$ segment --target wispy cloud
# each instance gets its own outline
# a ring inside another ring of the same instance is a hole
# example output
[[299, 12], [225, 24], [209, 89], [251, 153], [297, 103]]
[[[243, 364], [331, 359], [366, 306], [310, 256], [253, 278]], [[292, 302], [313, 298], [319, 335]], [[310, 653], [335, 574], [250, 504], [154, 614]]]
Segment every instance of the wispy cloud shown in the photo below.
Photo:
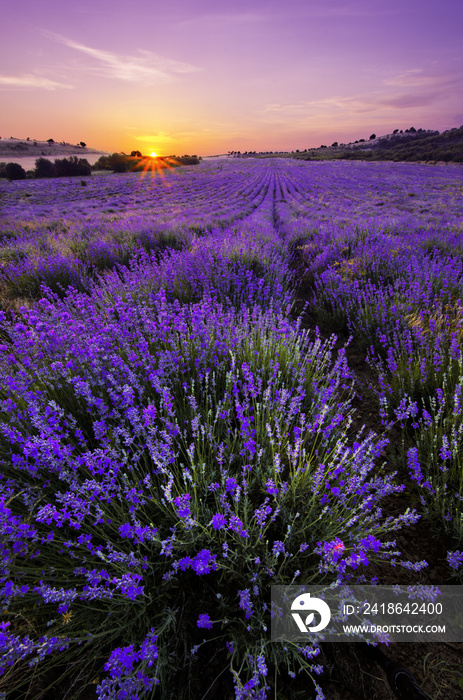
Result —
[[343, 3], [329, 5], [320, 3], [306, 9], [306, 14], [316, 18], [326, 18], [333, 19], [338, 18], [342, 19], [349, 18], [359, 19], [366, 18], [371, 18], [398, 13], [398, 10], [383, 4], [379, 5], [369, 2], [345, 2]]
[[62, 83], [40, 76], [32, 74], [26, 74], [19, 76], [0, 76], [0, 89], [29, 88], [34, 88], [50, 90], [65, 89], [73, 89], [72, 85]]
[[444, 90], [437, 90], [435, 91], [428, 91], [418, 92], [410, 94], [404, 93], [390, 96], [386, 98], [378, 100], [377, 105], [399, 109], [407, 109], [428, 106], [439, 103], [446, 97]]
[[244, 12], [227, 12], [207, 13], [179, 21], [176, 26], [186, 26], [199, 25], [203, 27], [215, 26], [228, 27], [231, 25], [254, 25], [268, 22], [275, 17], [268, 13]]
[[175, 74], [191, 73], [199, 70], [196, 66], [160, 56], [150, 51], [139, 49], [137, 55], [125, 55], [91, 47], [68, 38], [61, 35], [44, 32], [49, 36], [61, 43], [92, 58], [98, 64], [96, 69], [100, 75], [129, 82], [138, 82], [148, 84], [164, 82], [170, 82]]
[[328, 111], [346, 111], [359, 113], [370, 111], [375, 108], [374, 98], [368, 98], [357, 96], [333, 96], [328, 98], [305, 101], [298, 103], [277, 103], [267, 104], [263, 111], [267, 113], [275, 113], [281, 116], [297, 118], [304, 115], [317, 113], [317, 115]]
[[209, 128], [202, 126], [198, 126], [198, 128], [184, 128], [180, 127], [174, 130], [168, 131], [162, 131], [152, 134], [143, 133], [137, 136], [132, 136], [135, 140], [152, 144], [163, 143], [177, 142], [181, 140], [192, 138], [192, 139], [196, 138], [200, 135], [211, 133], [212, 134], [216, 134], [217, 130], [216, 128]]
[[369, 113], [379, 116], [396, 111], [408, 110], [439, 105], [462, 93], [463, 87], [463, 78], [455, 72], [450, 72], [440, 75], [426, 72], [420, 69], [411, 69], [386, 78], [378, 82], [371, 92], [344, 96], [336, 95], [324, 98], [287, 103], [268, 103], [263, 110], [264, 121], [272, 122], [285, 120], [289, 123], [304, 123], [311, 119], [323, 119], [343, 115], [343, 118]]
[[456, 86], [461, 83], [462, 79], [461, 74], [455, 71], [451, 71], [444, 73], [431, 72], [427, 73], [422, 69], [411, 69], [391, 76], [383, 80], [383, 85], [410, 89], [417, 88], [433, 88], [437, 87], [439, 88]]
[[312, 19], [319, 20], [344, 20], [350, 18], [354, 19], [375, 18], [396, 13], [398, 11], [387, 7], [373, 7], [370, 2], [342, 2], [338, 4], [330, 5], [318, 3], [292, 5], [282, 8], [275, 5], [268, 7], [265, 12], [247, 11], [232, 11], [228, 10], [201, 14], [179, 21], [176, 26], [188, 26], [193, 25], [201, 27], [231, 27], [264, 24], [287, 21], [289, 17], [293, 21], [298, 19], [303, 20]]
[[160, 132], [155, 135], [145, 134], [138, 136], [134, 136], [135, 140], [142, 142], [155, 143], [162, 141], [163, 142], [170, 142], [174, 141], [174, 138], [165, 132]]

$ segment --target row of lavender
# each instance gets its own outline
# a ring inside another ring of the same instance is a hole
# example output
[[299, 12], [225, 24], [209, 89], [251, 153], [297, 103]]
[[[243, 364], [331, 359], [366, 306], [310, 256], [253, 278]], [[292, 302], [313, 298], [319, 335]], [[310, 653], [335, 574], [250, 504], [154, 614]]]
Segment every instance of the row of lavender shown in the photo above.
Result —
[[162, 251], [167, 246], [185, 247], [193, 237], [213, 228], [236, 227], [242, 219], [252, 223], [266, 222], [288, 231], [301, 225], [313, 228], [333, 220], [338, 224], [374, 221], [374, 225], [429, 230], [430, 225], [439, 231], [461, 218], [461, 178], [457, 167], [437, 168], [403, 164], [388, 165], [357, 163], [303, 163], [295, 161], [249, 161], [237, 163], [224, 160], [207, 162], [193, 172], [187, 168], [152, 177], [133, 174], [96, 176], [88, 179], [86, 188], [68, 179], [44, 183], [40, 181], [0, 182], [0, 194], [2, 221], [0, 225], [0, 289], [4, 297], [11, 299], [38, 296], [42, 282], [58, 293], [71, 285], [81, 291], [89, 291], [92, 282], [101, 271], [127, 262], [141, 251], [149, 252]]
[[197, 173], [172, 172], [154, 177], [135, 175], [103, 175], [89, 179], [87, 188], [80, 187], [72, 181], [58, 181], [47, 188], [34, 181], [19, 184], [17, 191], [4, 185], [2, 213], [4, 220], [0, 230], [0, 283], [7, 298], [38, 296], [42, 282], [59, 294], [70, 285], [81, 291], [89, 291], [93, 280], [102, 271], [127, 262], [141, 252], [161, 252], [167, 247], [184, 248], [195, 237], [214, 227], [224, 227], [240, 220], [259, 208], [267, 194], [272, 175], [269, 168], [235, 171], [207, 168]]
[[[318, 313], [347, 315], [345, 322], [360, 339], [363, 315], [353, 313], [361, 284], [396, 284], [395, 262], [402, 260], [407, 231], [359, 231], [342, 225], [342, 207], [330, 214], [340, 225], [324, 229], [315, 213], [320, 195], [309, 218], [303, 216], [324, 181], [339, 191], [354, 178], [369, 182], [378, 171], [321, 169], [278, 162], [209, 165], [173, 179], [169, 189], [200, 200], [201, 182], [224, 183], [220, 198], [231, 218], [228, 226], [204, 196], [195, 213], [200, 230], [188, 229], [189, 212], [174, 219], [181, 198], [166, 196], [162, 222], [149, 213], [132, 214], [145, 182], [130, 175], [117, 179], [131, 206], [111, 223], [99, 211], [97, 220], [66, 217], [47, 229], [65, 198], [63, 190], [53, 212], [43, 206], [24, 233], [11, 208], [4, 229], [10, 249], [27, 243], [38, 251], [62, 232], [63, 245], [72, 246], [76, 226], [90, 227], [97, 242], [98, 229], [134, 240], [143, 228], [155, 238], [162, 229], [165, 248], [134, 246], [124, 263], [88, 276], [85, 289], [35, 290], [40, 299], [13, 317], [1, 314], [0, 457], [2, 474], [3, 610], [2, 639], [5, 688], [28, 683], [55, 663], [63, 673], [47, 677], [71, 695], [95, 682], [99, 698], [144, 697], [161, 688], [161, 697], [196, 697], [210, 659], [217, 651], [219, 669], [232, 671], [237, 698], [266, 697], [277, 675], [318, 674], [317, 647], [269, 643], [269, 585], [371, 579], [368, 566], [377, 560], [419, 569], [423, 564], [402, 562], [389, 532], [417, 519], [409, 512], [395, 519], [382, 515], [381, 500], [403, 488], [382, 473], [379, 458], [387, 439], [367, 434], [348, 440], [352, 411], [351, 377], [344, 353], [333, 354], [333, 342], [304, 334], [291, 318], [292, 284], [288, 258], [297, 245], [305, 254], [315, 291], [312, 303]], [[372, 351], [384, 383], [383, 419], [409, 421], [412, 401], [398, 394], [378, 343]], [[393, 280], [380, 280], [381, 265], [375, 260], [382, 238], [395, 240], [398, 251], [383, 249]], [[245, 212], [233, 193], [241, 189], [250, 206]], [[454, 187], [456, 178], [443, 171], [441, 186]], [[55, 182], [43, 182], [44, 199], [51, 199]], [[16, 183], [18, 194], [33, 186], [39, 199], [37, 183]], [[164, 183], [148, 183], [154, 192], [164, 192]], [[424, 249], [422, 261], [440, 258]], [[420, 232], [408, 232], [411, 246]]]
[[[386, 432], [396, 425], [401, 429], [402, 447], [395, 456], [400, 473], [414, 482], [419, 510], [445, 532], [454, 548], [447, 558], [460, 581], [463, 573], [463, 409], [461, 402], [463, 383], [463, 172], [459, 169], [442, 173], [453, 178], [453, 183], [437, 174], [434, 168], [416, 168], [417, 178], [409, 166], [403, 185], [413, 196], [428, 200], [428, 207], [401, 219], [388, 210], [388, 218], [357, 221], [352, 225], [343, 224], [319, 226], [312, 230], [310, 217], [300, 217], [291, 230], [293, 235], [300, 230], [299, 248], [306, 270], [306, 280], [313, 289], [310, 306], [315, 316], [353, 337], [355, 343], [367, 351], [367, 359], [377, 378], [375, 386], [383, 428]], [[365, 178], [365, 191], [371, 190], [371, 181]], [[300, 206], [295, 197], [291, 207]], [[434, 202], [429, 194], [434, 185]], [[386, 179], [384, 192], [390, 185]], [[423, 212], [429, 221], [423, 221]]]

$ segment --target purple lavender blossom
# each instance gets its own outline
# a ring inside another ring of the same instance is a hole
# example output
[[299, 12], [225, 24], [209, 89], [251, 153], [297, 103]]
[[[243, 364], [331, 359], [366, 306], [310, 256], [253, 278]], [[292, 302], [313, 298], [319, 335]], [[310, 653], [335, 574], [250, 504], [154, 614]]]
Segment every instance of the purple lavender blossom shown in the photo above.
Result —
[[212, 629], [213, 624], [208, 613], [203, 613], [199, 615], [197, 622], [197, 626], [200, 628], [208, 629]]
[[216, 530], [224, 528], [227, 526], [227, 521], [226, 517], [222, 514], [218, 513], [213, 516], [211, 521], [212, 527]]
[[450, 567], [456, 571], [463, 566], [463, 551], [455, 550], [457, 551], [449, 551], [447, 554], [447, 561]]

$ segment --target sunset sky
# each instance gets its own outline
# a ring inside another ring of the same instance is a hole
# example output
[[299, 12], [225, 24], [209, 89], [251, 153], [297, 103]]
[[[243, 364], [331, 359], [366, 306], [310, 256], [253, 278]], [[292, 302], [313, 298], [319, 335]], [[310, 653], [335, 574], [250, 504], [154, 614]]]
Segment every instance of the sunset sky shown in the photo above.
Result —
[[104, 150], [210, 155], [236, 150], [293, 150], [358, 139], [411, 127], [443, 130], [463, 125], [463, 3], [459, 0], [267, 0], [168, 0], [82, 0], [71, 4], [58, 0], [18, 0], [2, 3], [0, 57], [0, 136], [74, 142], [84, 141], [90, 146]]

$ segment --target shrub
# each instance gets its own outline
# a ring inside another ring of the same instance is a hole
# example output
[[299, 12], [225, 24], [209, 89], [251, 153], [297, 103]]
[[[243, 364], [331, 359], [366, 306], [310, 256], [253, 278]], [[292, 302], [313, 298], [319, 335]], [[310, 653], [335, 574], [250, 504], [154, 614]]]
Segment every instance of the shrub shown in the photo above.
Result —
[[14, 162], [8, 162], [5, 167], [5, 176], [10, 180], [19, 180], [26, 179], [26, 172], [23, 167], [19, 164]]
[[[160, 686], [163, 698], [200, 698], [201, 663], [208, 665], [213, 652], [233, 674], [237, 699], [243, 688], [255, 686], [265, 698], [267, 669], [313, 672], [309, 660], [319, 649], [293, 646], [288, 650], [269, 642], [270, 585], [295, 583], [302, 572], [306, 583], [354, 580], [373, 561], [397, 559], [389, 534], [414, 516], [384, 517], [378, 503], [386, 496], [402, 489], [373, 468], [385, 442], [369, 435], [350, 446], [346, 433], [350, 424], [349, 372], [343, 352], [333, 359], [333, 342], [300, 335], [286, 317], [256, 308], [228, 309], [209, 297], [186, 308], [167, 301], [163, 289], [152, 297], [151, 310], [130, 300], [101, 307], [102, 300], [71, 294], [63, 304], [49, 296], [10, 329], [19, 364], [5, 360], [0, 445], [0, 457], [4, 475], [1, 520], [6, 578], [3, 593], [10, 623], [2, 634], [8, 651], [7, 667], [24, 659], [44, 667], [62, 657], [89, 685], [98, 676], [98, 698], [122, 698], [130, 686], [140, 699]], [[27, 682], [19, 664], [9, 673], [9, 684]], [[40, 337], [31, 336], [30, 327], [40, 327]]]
[[73, 176], [85, 176], [91, 174], [92, 168], [86, 159], [80, 159], [75, 156], [68, 157], [70, 158], [55, 159], [54, 163], [45, 158], [41, 158], [37, 159], [34, 174], [36, 178], [68, 177]]
[[78, 159], [77, 156], [72, 156], [67, 159], [66, 158], [60, 159], [55, 159], [54, 163], [56, 171], [56, 176], [60, 177], [69, 176], [83, 176], [91, 174], [91, 167], [87, 160], [82, 158]]
[[41, 157], [36, 160], [35, 165], [35, 178], [51, 178], [56, 177], [56, 169], [54, 163], [47, 159]]
[[184, 156], [180, 156], [176, 157], [176, 160], [180, 162], [183, 165], [190, 165], [199, 164], [200, 160], [200, 158], [196, 155], [188, 156], [190, 155], [182, 155]]
[[122, 173], [130, 171], [135, 163], [124, 154], [118, 154], [113, 154], [110, 158], [110, 167], [114, 173]]

